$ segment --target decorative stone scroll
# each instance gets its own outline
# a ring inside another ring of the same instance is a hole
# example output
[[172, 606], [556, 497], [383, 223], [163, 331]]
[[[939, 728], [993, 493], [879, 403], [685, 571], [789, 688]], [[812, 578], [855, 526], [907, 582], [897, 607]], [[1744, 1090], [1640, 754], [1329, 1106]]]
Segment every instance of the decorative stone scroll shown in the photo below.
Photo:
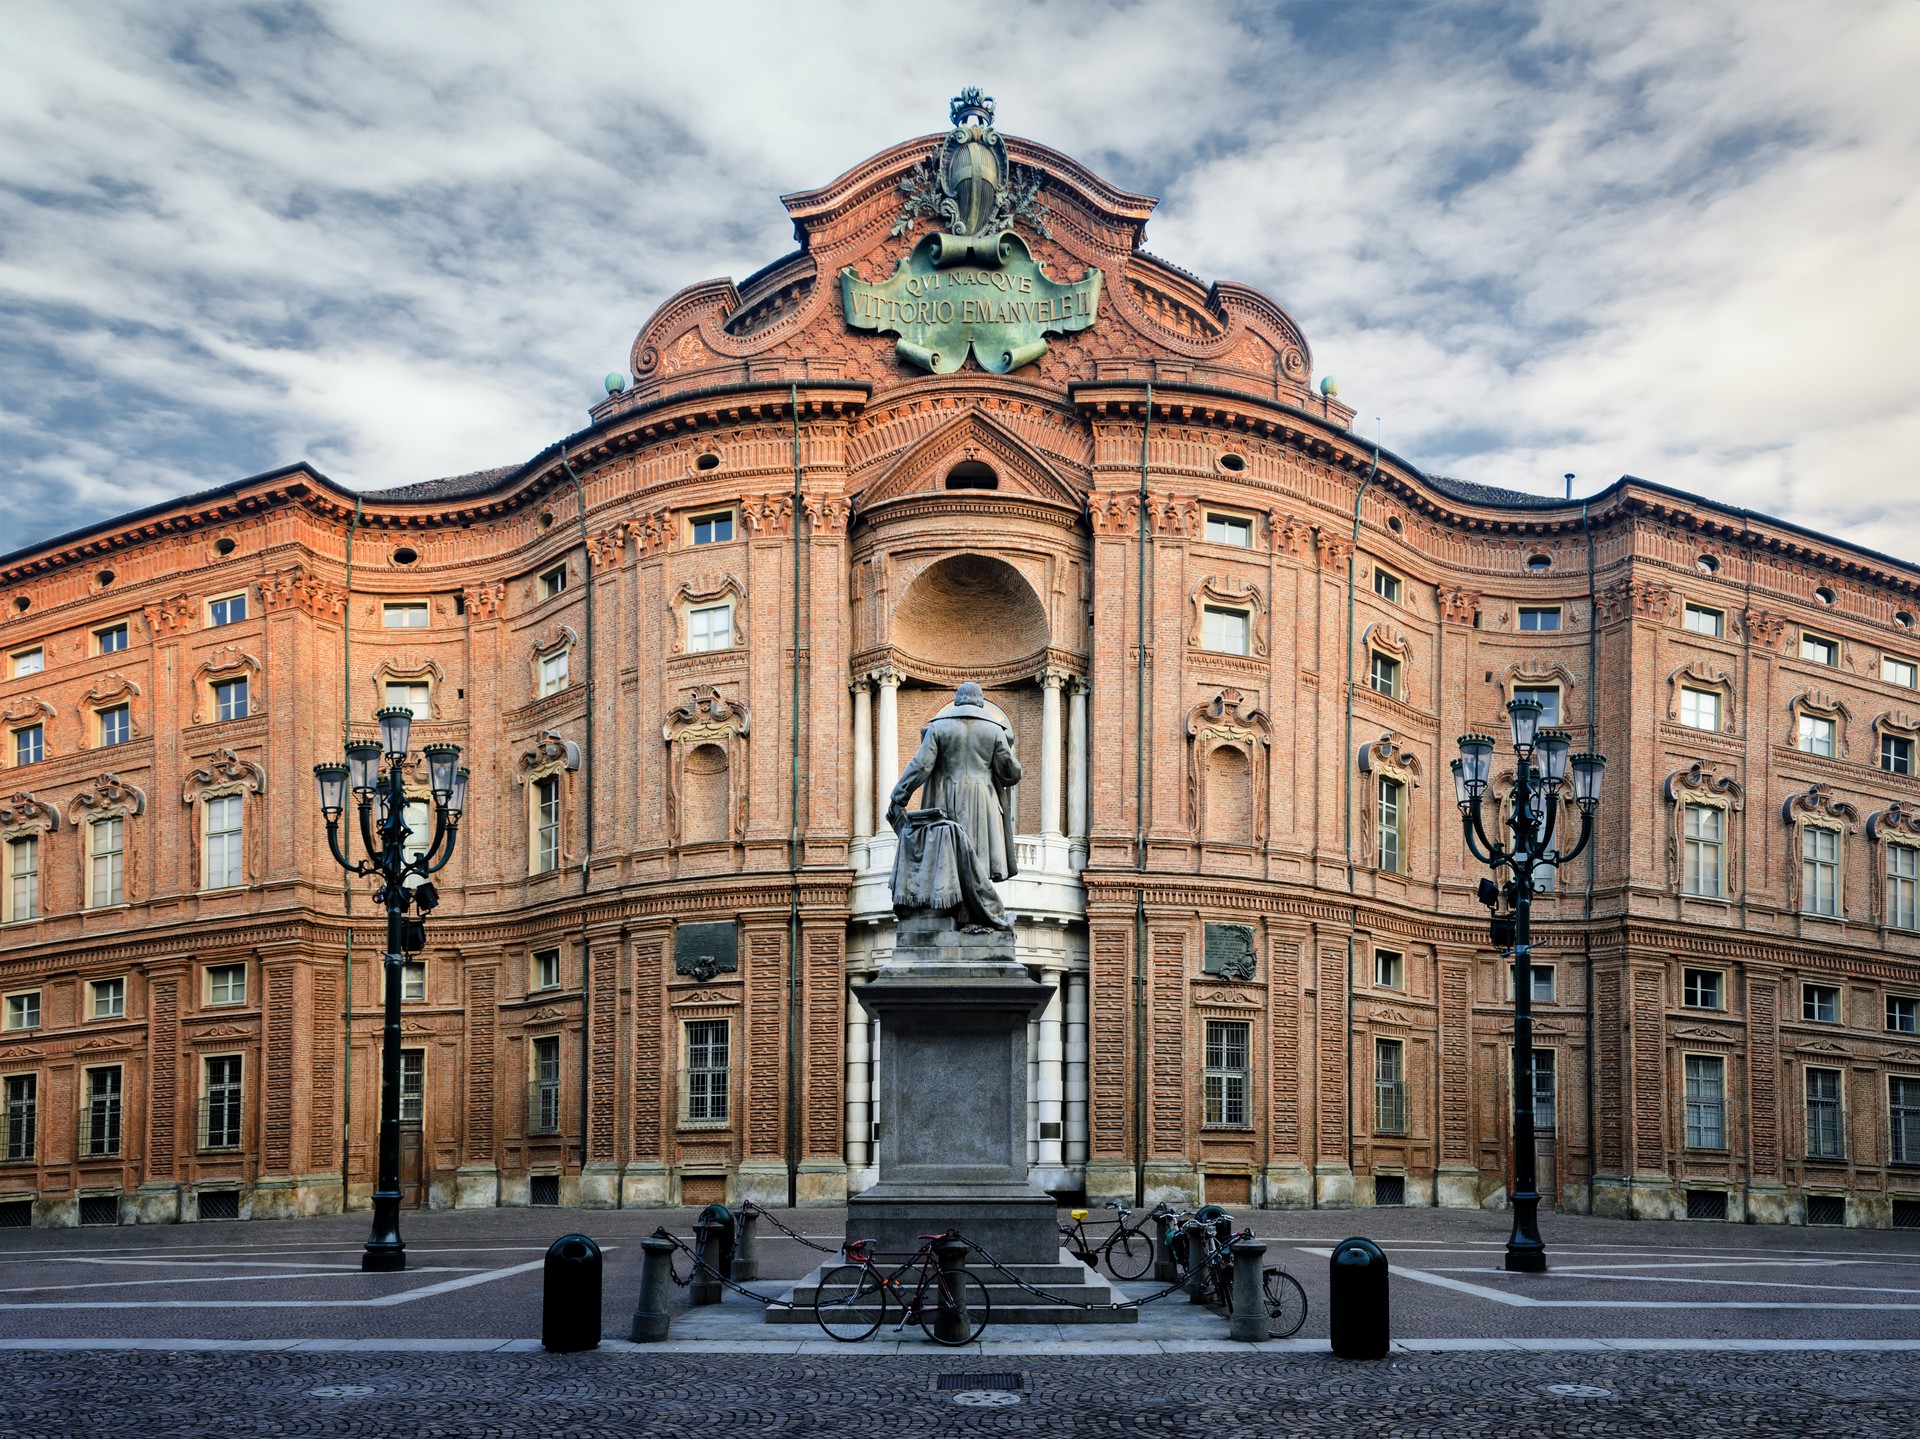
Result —
[[136, 816], [144, 813], [147, 801], [145, 791], [124, 781], [116, 774], [109, 772], [90, 781], [87, 788], [74, 795], [67, 803], [68, 820], [74, 824], [118, 814]]
[[29, 834], [57, 831], [61, 817], [56, 809], [29, 793], [21, 792], [0, 800], [0, 839], [9, 839]]
[[667, 713], [662, 726], [662, 740], [669, 746], [667, 797], [669, 834], [674, 845], [732, 840], [743, 837], [748, 819], [745, 786], [738, 781], [746, 770], [745, 741], [750, 732], [749, 708], [710, 685], [697, 685]]
[[345, 616], [347, 596], [344, 590], [318, 577], [301, 565], [295, 565], [266, 576], [259, 582], [262, 608], [269, 612], [297, 608], [318, 618], [339, 619]]
[[264, 790], [266, 779], [264, 769], [252, 761], [240, 759], [234, 750], [224, 747], [215, 750], [204, 763], [188, 771], [183, 784], [182, 799], [187, 804], [232, 793], [258, 793]]
[[478, 619], [488, 620], [499, 618], [504, 604], [506, 589], [503, 581], [494, 581], [466, 587], [462, 591], [463, 601], [469, 614]]
[[1814, 782], [1805, 792], [1793, 795], [1783, 802], [1781, 812], [1783, 821], [1790, 825], [1799, 820], [1824, 820], [1847, 833], [1853, 833], [1859, 819], [1859, 810], [1852, 803], [1834, 798], [1827, 782]]
[[535, 734], [528, 749], [520, 757], [521, 781], [525, 784], [559, 771], [578, 771], [581, 763], [581, 751], [577, 744], [552, 731], [540, 731]]
[[140, 697], [142, 689], [138, 682], [116, 673], [110, 673], [99, 678], [89, 687], [85, 697], [88, 706], [98, 708], [125, 697]]

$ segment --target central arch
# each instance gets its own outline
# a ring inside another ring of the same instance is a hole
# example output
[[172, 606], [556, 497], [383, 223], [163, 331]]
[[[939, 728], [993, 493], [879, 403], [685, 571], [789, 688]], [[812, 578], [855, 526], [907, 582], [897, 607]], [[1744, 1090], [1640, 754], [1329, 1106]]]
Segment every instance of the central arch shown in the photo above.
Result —
[[971, 552], [946, 557], [925, 569], [912, 582], [894, 610], [890, 637], [895, 651], [940, 673], [964, 671], [995, 674], [1040, 661], [1050, 642], [1050, 628], [1044, 606], [1024, 576], [1007, 562]]

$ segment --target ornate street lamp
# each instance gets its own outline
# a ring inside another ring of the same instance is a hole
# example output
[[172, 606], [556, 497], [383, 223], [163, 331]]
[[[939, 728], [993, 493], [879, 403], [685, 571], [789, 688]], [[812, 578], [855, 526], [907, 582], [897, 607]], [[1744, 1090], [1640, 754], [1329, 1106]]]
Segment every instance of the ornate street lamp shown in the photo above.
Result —
[[[427, 878], [445, 866], [453, 852], [466, 797], [468, 769], [457, 767], [459, 746], [437, 743], [424, 746], [434, 818], [432, 840], [409, 856], [408, 800], [403, 775], [410, 737], [411, 711], [403, 706], [376, 710], [381, 740], [355, 740], [346, 746], [347, 763], [322, 763], [314, 770], [331, 853], [344, 870], [355, 876], [377, 875], [382, 882], [374, 897], [387, 911], [378, 1175], [371, 1232], [361, 1260], [363, 1271], [391, 1272], [406, 1268], [404, 1244], [399, 1233], [400, 1010], [405, 957], [425, 945], [424, 916], [438, 905], [438, 894]], [[357, 804], [360, 835], [367, 859], [349, 860], [338, 833], [349, 787]], [[416, 909], [423, 918], [408, 920], [408, 907]]]
[[[1494, 914], [1494, 943], [1513, 954], [1515, 1029], [1513, 1057], [1513, 1226], [1503, 1266], [1509, 1271], [1540, 1272], [1547, 1268], [1545, 1246], [1538, 1228], [1532, 1053], [1532, 984], [1530, 912], [1536, 870], [1564, 865], [1582, 852], [1590, 840], [1606, 760], [1596, 753], [1569, 754], [1571, 736], [1563, 730], [1539, 728], [1542, 705], [1528, 697], [1508, 704], [1517, 763], [1509, 800], [1508, 844], [1489, 838], [1482, 819], [1495, 741], [1490, 736], [1471, 734], [1459, 737], [1460, 758], [1450, 765], [1469, 852], [1495, 870], [1510, 869], [1512, 878], [1503, 888], [1484, 878], [1479, 885], [1480, 899], [1495, 911], [1503, 897], [1511, 901], [1511, 914]], [[1564, 851], [1552, 848], [1562, 794], [1569, 783], [1582, 821], [1577, 841]]]

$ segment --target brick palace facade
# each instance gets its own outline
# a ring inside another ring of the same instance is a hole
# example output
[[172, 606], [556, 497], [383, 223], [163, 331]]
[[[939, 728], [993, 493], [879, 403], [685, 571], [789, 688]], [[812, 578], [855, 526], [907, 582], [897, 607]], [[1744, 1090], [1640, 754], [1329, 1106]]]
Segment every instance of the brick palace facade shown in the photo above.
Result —
[[586, 428], [519, 465], [359, 495], [297, 464], [0, 556], [1, 1220], [51, 1225], [314, 1213], [367, 1205], [374, 1172], [381, 916], [328, 857], [311, 774], [387, 702], [412, 706], [416, 741], [456, 741], [474, 770], [466, 823], [404, 1005], [407, 1197], [426, 1206], [837, 1203], [872, 1181], [876, 1032], [850, 994], [890, 956], [888, 789], [927, 719], [970, 677], [1010, 716], [1028, 777], [1018, 792], [1019, 875], [1003, 886], [1023, 960], [1058, 983], [1031, 1036], [1031, 1166], [1055, 1191], [1274, 1207], [1503, 1202], [1511, 1012], [1447, 774], [1461, 732], [1505, 733], [1504, 703], [1526, 690], [1609, 765], [1595, 845], [1535, 903], [1542, 1188], [1556, 1204], [1603, 1214], [1878, 1226], [1920, 1224], [1920, 779], [1920, 568], [1758, 515], [1626, 477], [1585, 501], [1556, 501], [1430, 475], [1352, 432], [1290, 315], [1252, 288], [1201, 281], [1141, 248], [1151, 206], [1038, 143], [1005, 140], [1023, 196], [999, 259], [971, 257], [991, 317], [998, 265], [1032, 264], [1073, 293], [1048, 309], [1047, 343], [950, 368], [863, 321], [939, 322], [939, 301], [863, 307], [937, 224], [922, 201], [939, 135], [900, 144], [786, 203], [799, 248], [747, 280], [697, 283], [661, 306]]

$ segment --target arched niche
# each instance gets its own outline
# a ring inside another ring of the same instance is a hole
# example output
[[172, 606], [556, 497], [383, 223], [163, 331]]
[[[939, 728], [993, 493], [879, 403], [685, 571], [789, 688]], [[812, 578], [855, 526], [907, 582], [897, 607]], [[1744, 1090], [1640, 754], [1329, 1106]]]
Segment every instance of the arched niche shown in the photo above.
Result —
[[961, 553], [939, 560], [917, 575], [894, 609], [889, 628], [892, 648], [915, 674], [940, 682], [974, 679], [987, 684], [1040, 669], [1051, 638], [1045, 607], [1025, 577], [1008, 562], [973, 553]]

